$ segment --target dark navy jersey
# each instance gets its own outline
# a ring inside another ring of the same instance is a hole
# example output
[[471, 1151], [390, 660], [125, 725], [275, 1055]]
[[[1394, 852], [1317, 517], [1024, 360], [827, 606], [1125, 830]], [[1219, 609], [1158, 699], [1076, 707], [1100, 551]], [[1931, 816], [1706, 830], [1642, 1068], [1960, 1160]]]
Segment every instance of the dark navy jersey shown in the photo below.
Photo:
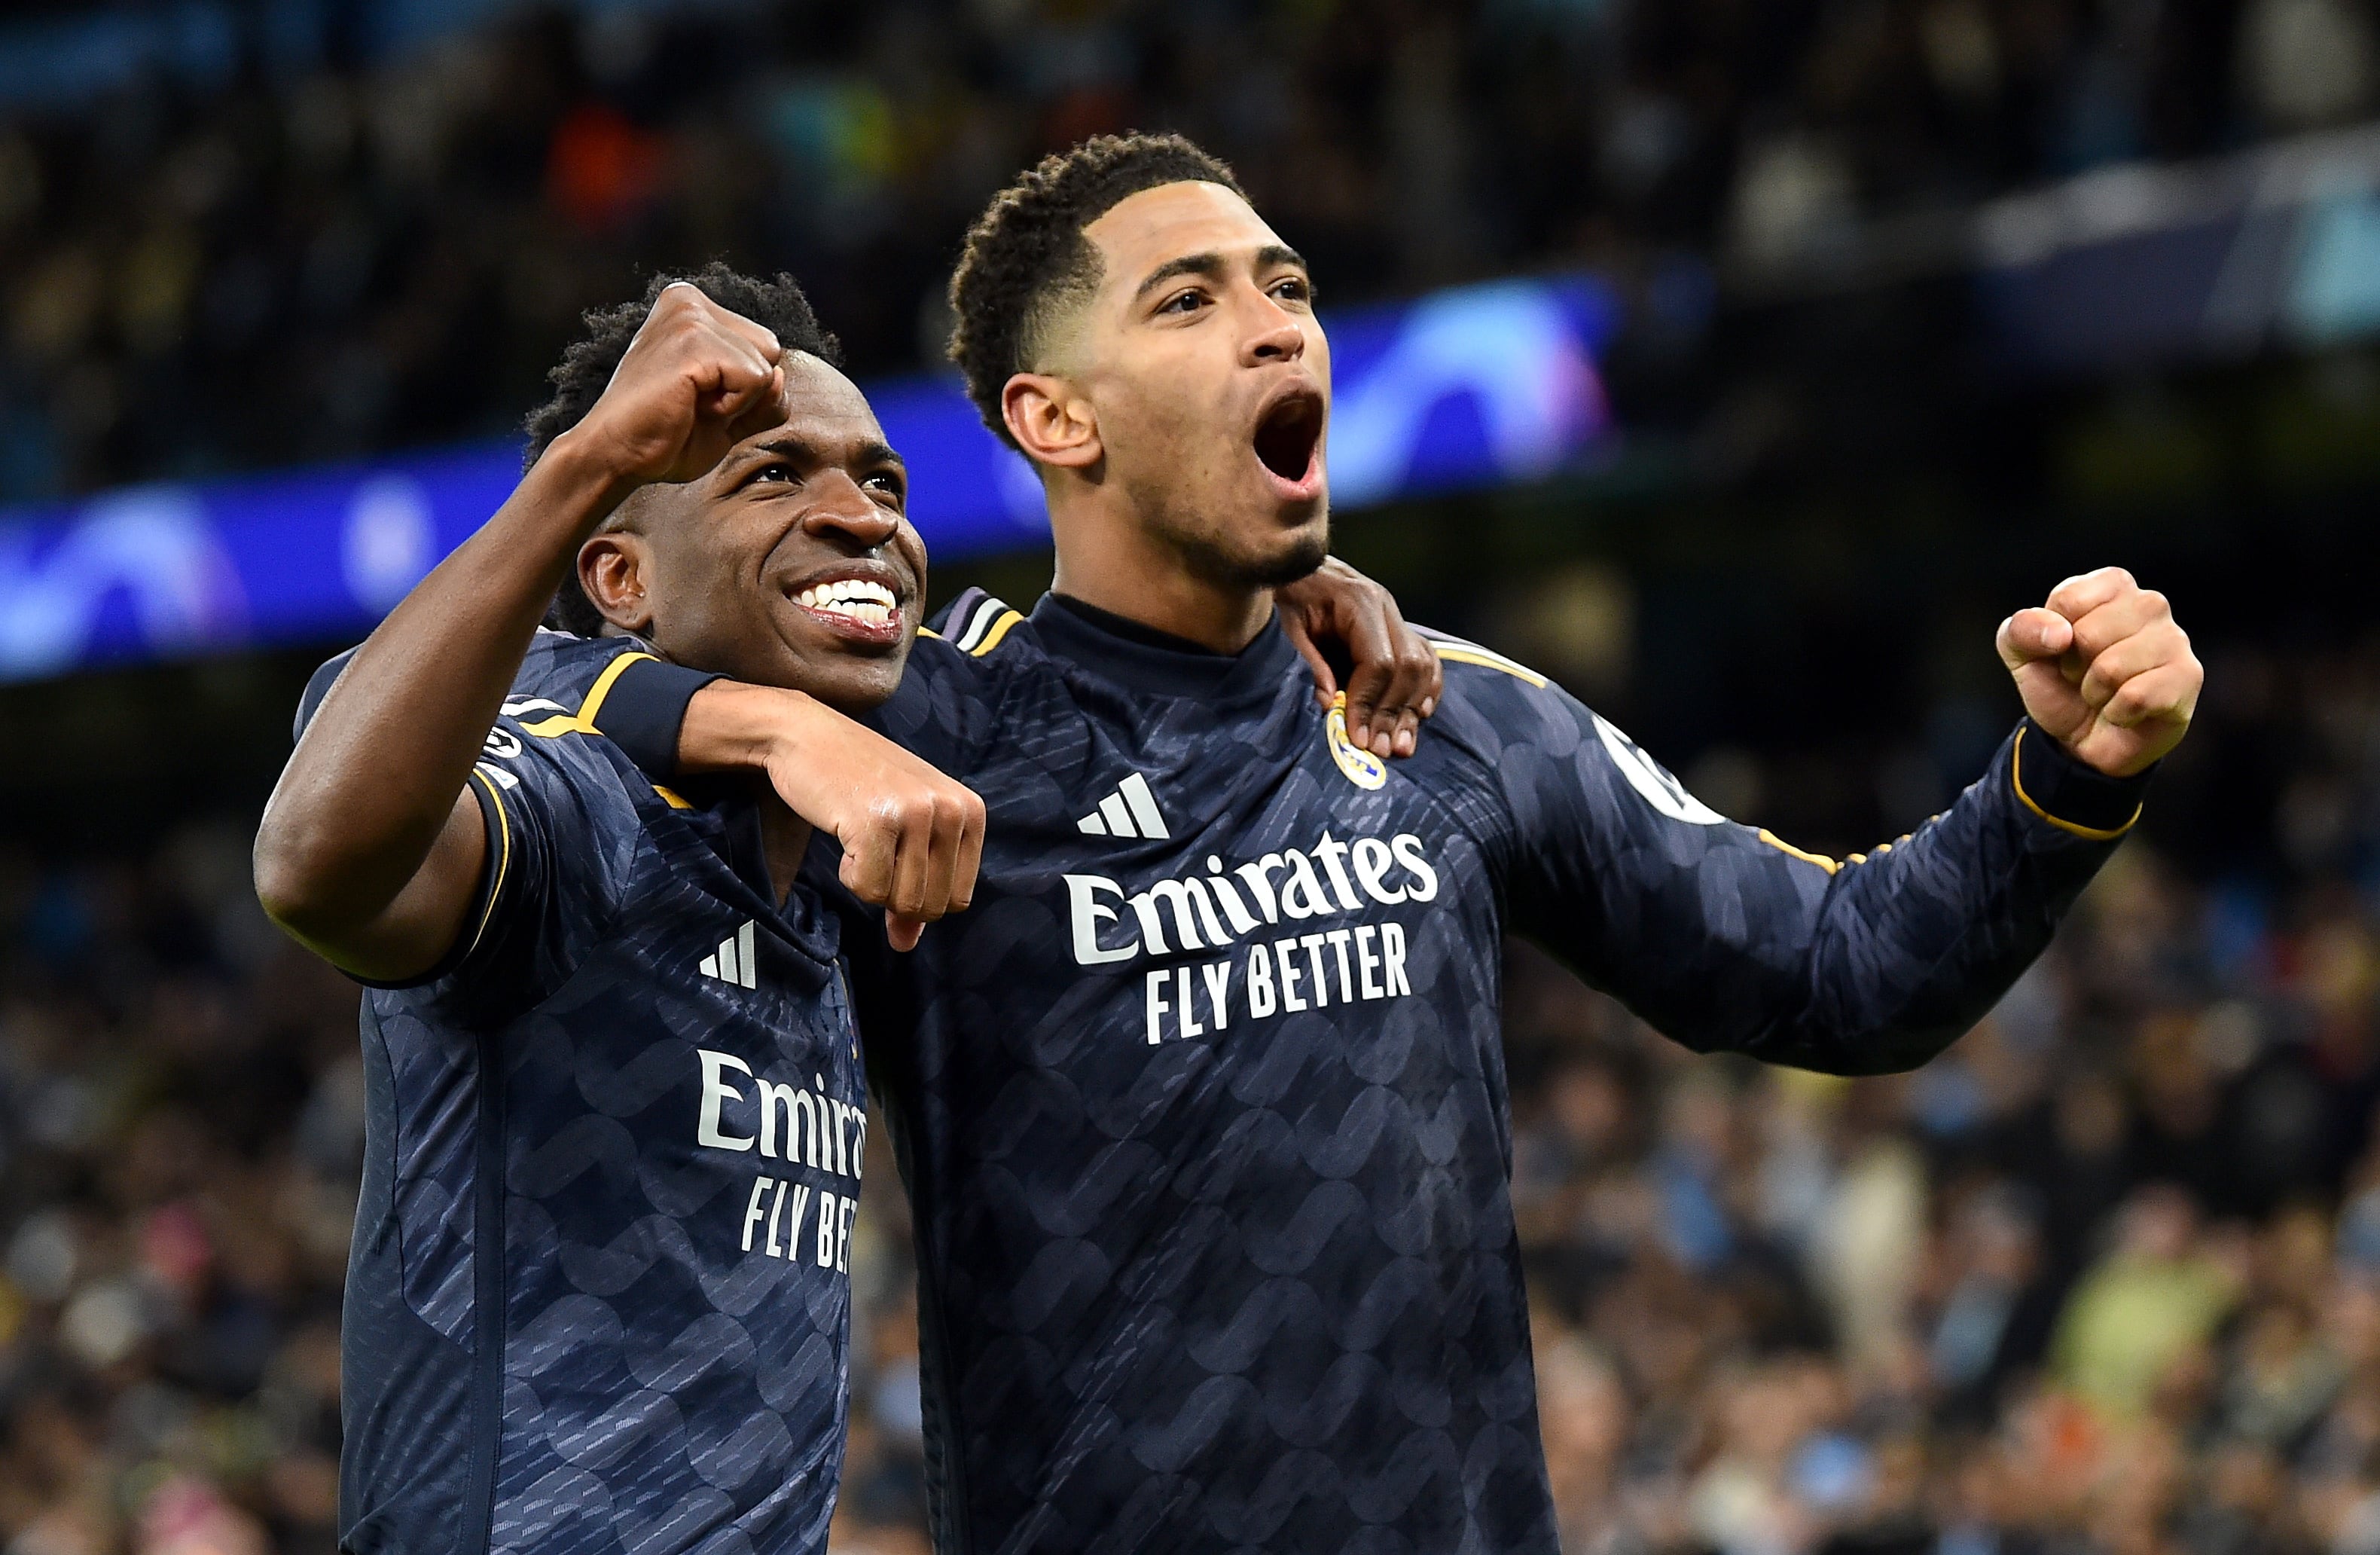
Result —
[[[699, 682], [626, 642], [540, 633], [470, 780], [489, 829], [482, 893], [456, 951], [424, 981], [366, 993], [367, 1156], [344, 1315], [342, 1549], [358, 1552], [811, 1552], [825, 1549], [845, 1421], [849, 1236], [867, 1123], [856, 1033], [837, 958], [838, 922], [806, 888], [772, 906], [756, 807], [738, 796], [703, 806], [653, 784], [635, 762], [637, 707], [683, 699]], [[340, 666], [334, 660], [309, 688], [301, 728]]]
[[849, 937], [870, 1054], [915, 1206], [935, 1536], [944, 1555], [1062, 1551], [1547, 1551], [1557, 1547], [1536, 1412], [1522, 1264], [1509, 1200], [1510, 1128], [1499, 1012], [1502, 936], [1531, 935], [1682, 1043], [1846, 1074], [1916, 1064], [1962, 1032], [2035, 954], [2137, 807], [2137, 786], [2100, 780], [2027, 728], [1951, 809], [1895, 845], [1838, 864], [1714, 815], [1613, 727], [1530, 670], [1475, 645], [1441, 638], [1446, 691], [1414, 758], [1387, 763], [1354, 747], [1277, 626], [1235, 658], [1137, 641], [1049, 598], [1028, 618], [970, 591], [918, 647], [880, 726], [980, 792], [990, 817], [975, 904], [899, 957]]

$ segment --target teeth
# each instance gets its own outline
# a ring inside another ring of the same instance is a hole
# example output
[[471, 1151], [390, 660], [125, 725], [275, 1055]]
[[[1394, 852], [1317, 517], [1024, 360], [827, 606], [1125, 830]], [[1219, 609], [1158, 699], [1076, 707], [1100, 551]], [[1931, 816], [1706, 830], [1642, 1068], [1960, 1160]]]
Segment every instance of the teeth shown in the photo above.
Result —
[[897, 615], [897, 599], [892, 589], [873, 580], [853, 578], [834, 580], [800, 590], [797, 601], [807, 608], [846, 616], [868, 625], [880, 626], [891, 623]]

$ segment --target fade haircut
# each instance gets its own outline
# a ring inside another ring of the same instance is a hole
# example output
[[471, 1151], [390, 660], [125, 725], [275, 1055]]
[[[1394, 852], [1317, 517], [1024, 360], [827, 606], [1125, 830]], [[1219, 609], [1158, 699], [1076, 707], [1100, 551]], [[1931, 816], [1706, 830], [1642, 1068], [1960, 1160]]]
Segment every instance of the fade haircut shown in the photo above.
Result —
[[[583, 335], [568, 346], [549, 375], [553, 395], [528, 416], [524, 470], [533, 466], [555, 439], [579, 423], [601, 395], [663, 289], [681, 281], [692, 284], [713, 302], [773, 332], [783, 349], [807, 353], [839, 368], [840, 344], [820, 323], [806, 295], [791, 275], [782, 273], [768, 280], [748, 276], [715, 261], [692, 274], [655, 274], [640, 300], [585, 312]], [[605, 620], [583, 589], [574, 560], [547, 614], [546, 625], [584, 637], [599, 636]]]
[[1183, 182], [1211, 182], [1246, 198], [1229, 165], [1179, 135], [1135, 133], [1095, 137], [1064, 152], [1051, 154], [995, 197], [970, 229], [951, 283], [949, 298], [955, 322], [948, 350], [985, 425], [1012, 448], [1017, 447], [1001, 412], [1003, 387], [1014, 374], [1034, 370], [1050, 331], [1069, 308], [1089, 298], [1101, 280], [1101, 258], [1083, 230], [1123, 200], [1150, 188]]

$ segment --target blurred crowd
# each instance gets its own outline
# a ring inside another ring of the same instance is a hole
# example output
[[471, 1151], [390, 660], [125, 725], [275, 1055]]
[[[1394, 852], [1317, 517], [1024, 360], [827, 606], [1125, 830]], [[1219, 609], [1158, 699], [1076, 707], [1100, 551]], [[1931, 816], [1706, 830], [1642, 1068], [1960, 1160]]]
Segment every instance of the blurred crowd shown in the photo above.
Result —
[[1541, 1418], [1568, 1550], [1604, 1555], [2380, 1555], [2380, 661], [2368, 651], [2298, 659], [2215, 651], [2202, 723], [2150, 799], [2157, 829], [2119, 851], [2037, 966], [1951, 1051], [1914, 1075], [1849, 1082], [1686, 1053], [1522, 946], [1512, 950], [1506, 1019], [1515, 1082], [1515, 1207], [1532, 1273]]
[[[1508, 963], [1516, 1209], [1532, 1280], [1542, 1426], [1567, 1549], [1578, 1555], [2380, 1555], [2380, 658], [2217, 655], [2204, 724], [2160, 783], [2168, 832], [2120, 852], [2039, 966], [1950, 1053], [1912, 1075], [1847, 1083], [1685, 1052], [1518, 944]], [[7, 1555], [295, 1555], [329, 1549], [335, 1509], [339, 1293], [357, 1184], [362, 1089], [352, 987], [273, 932], [248, 892], [244, 825], [189, 826], [138, 857], [62, 859], [0, 848], [0, 1551]], [[836, 1555], [926, 1555], [914, 1274], [896, 1172], [880, 1154], [856, 1232], [852, 1432]], [[2256, 803], [2259, 845], [2188, 870], [2174, 862], [2212, 774], [2228, 803]], [[2240, 776], [2256, 759], [2285, 763], [2263, 788]]]
[[[939, 354], [941, 279], [979, 202], [1032, 156], [1105, 128], [1178, 127], [1231, 158], [1335, 301], [1542, 265], [1589, 264], [1616, 276], [1646, 316], [1708, 305], [1708, 267], [1808, 253], [1859, 220], [1947, 206], [2122, 159], [2201, 155], [2380, 110], [2380, 16], [2370, 0], [1309, 0], [1121, 6], [1073, 0], [504, 7], [504, 23], [386, 48], [340, 21], [365, 6], [235, 5], [234, 47], [69, 107], [0, 106], [0, 503], [506, 431], [585, 307], [617, 300], [643, 269], [723, 257], [800, 274], [863, 371], [904, 371]], [[1543, 1428], [1569, 1551], [1631, 1555], [2380, 1555], [2380, 663], [2305, 658], [2216, 662], [2207, 721], [2153, 800], [2169, 824], [2123, 851], [2039, 968], [1953, 1053], [1912, 1076], [1846, 1083], [1687, 1054], [1521, 946], [1509, 968], [1517, 1210], [1532, 1276]], [[248, 891], [248, 827], [235, 818], [125, 857], [0, 849], [0, 1555], [291, 1555], [330, 1549], [336, 1493], [338, 1315], [363, 1115], [354, 988], [273, 932]], [[853, 1425], [838, 1555], [924, 1555], [916, 1306], [897, 1174], [880, 1158], [857, 1227]], [[1686, 771], [1781, 824], [1870, 783], [1840, 759], [1728, 753]]]
[[43, 869], [0, 851], [0, 1548], [14, 1555], [245, 1555], [331, 1549], [336, 1539], [340, 1299], [359, 1173], [364, 1098], [354, 986], [280, 936], [252, 905], [244, 829], [194, 828], [147, 857]]
[[2051, 956], [1952, 1054], [1912, 1076], [1853, 1083], [1692, 1058], [1540, 965], [1515, 978], [1514, 1035], [1539, 1041], [1543, 1078], [1524, 1098], [1516, 1198], [1533, 1262], [1541, 1417], [1568, 1549], [1777, 1555], [2362, 1555], [2380, 1550], [2380, 1157], [2369, 1150], [2369, 1114], [2380, 1088], [2372, 1024], [2380, 951], [2360, 904], [2321, 903], [2260, 951], [2251, 982], [2208, 980], [2203, 905], [2143, 849], [2124, 854]]
[[[863, 6], [735, 0], [449, 7], [504, 21], [390, 44], [354, 21], [376, 7], [317, 0], [185, 6], [221, 22], [212, 48], [169, 50], [95, 101], [0, 110], [0, 502], [508, 430], [583, 309], [625, 296], [639, 271], [721, 257], [800, 274], [867, 371], [939, 360], [942, 284], [965, 224], [986, 197], [1034, 156], [1102, 129], [1179, 128], [1228, 156], [1339, 300], [1525, 267], [1589, 263], [1615, 275], [1665, 328], [1708, 308], [1708, 257], [1802, 255], [1865, 216], [1944, 207], [2121, 158], [2188, 156], [2364, 116], [2375, 107], [2375, 32], [2371, 0], [1328, 0], [1111, 6], [1090, 0], [896, 0]], [[41, 80], [43, 40], [67, 37], [56, 17], [0, 26], [0, 84]]]

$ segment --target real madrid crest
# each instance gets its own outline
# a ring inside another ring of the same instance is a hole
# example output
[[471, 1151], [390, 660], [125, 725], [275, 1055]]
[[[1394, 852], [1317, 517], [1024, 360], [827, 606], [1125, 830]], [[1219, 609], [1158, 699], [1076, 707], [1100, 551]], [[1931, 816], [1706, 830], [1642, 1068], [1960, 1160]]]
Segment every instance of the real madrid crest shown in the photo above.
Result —
[[1345, 716], [1346, 698], [1343, 690], [1336, 696], [1326, 718], [1326, 738], [1329, 750], [1340, 771], [1353, 784], [1368, 791], [1384, 787], [1388, 774], [1385, 761], [1356, 746], [1349, 736]]

